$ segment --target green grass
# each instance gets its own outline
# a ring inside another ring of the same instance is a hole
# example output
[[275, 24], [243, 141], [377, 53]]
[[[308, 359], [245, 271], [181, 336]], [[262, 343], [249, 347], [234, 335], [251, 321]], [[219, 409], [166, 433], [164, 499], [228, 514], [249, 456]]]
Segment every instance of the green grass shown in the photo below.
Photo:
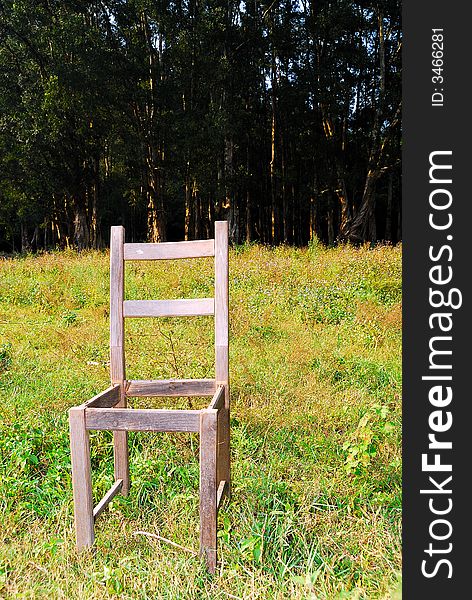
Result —
[[[220, 571], [212, 579], [194, 555], [136, 532], [156, 533], [190, 549], [198, 550], [198, 437], [192, 434], [130, 434], [132, 490], [128, 498], [117, 497], [97, 522], [95, 551], [75, 554], [67, 410], [108, 386], [108, 255], [104, 253], [58, 253], [0, 261], [0, 598], [261, 598], [399, 598], [401, 563], [401, 361], [401, 247], [327, 249], [317, 245], [304, 250], [247, 246], [233, 249], [230, 256], [230, 367], [232, 391], [232, 500], [220, 510], [219, 529]], [[187, 319], [129, 320], [126, 327], [128, 378], [212, 377], [213, 362], [212, 318]], [[171, 263], [127, 265], [126, 294], [128, 299], [212, 296], [212, 259]], [[111, 434], [96, 431], [91, 435], [95, 499], [99, 499], [113, 481]], [[134, 406], [203, 407], [205, 399], [181, 399], [138, 401]]]

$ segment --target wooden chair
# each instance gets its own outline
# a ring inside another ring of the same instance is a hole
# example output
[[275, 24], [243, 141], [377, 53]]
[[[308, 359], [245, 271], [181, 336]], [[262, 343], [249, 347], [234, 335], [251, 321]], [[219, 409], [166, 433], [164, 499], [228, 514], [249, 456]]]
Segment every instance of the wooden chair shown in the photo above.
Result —
[[[111, 386], [93, 398], [69, 411], [76, 542], [79, 549], [94, 545], [94, 521], [117, 493], [127, 495], [130, 487], [128, 458], [127, 431], [196, 432], [200, 434], [200, 552], [204, 556], [209, 572], [215, 572], [217, 562], [217, 512], [223, 497], [230, 494], [230, 461], [229, 416], [230, 405], [228, 359], [228, 225], [226, 221], [217, 221], [214, 240], [161, 243], [124, 243], [124, 227], [118, 226], [111, 227], [110, 260], [110, 364]], [[153, 380], [126, 380], [124, 352], [124, 319], [132, 317], [165, 317], [195, 315], [215, 315], [215, 379]], [[215, 256], [215, 298], [139, 301], [124, 300], [124, 261], [192, 258]], [[114, 484], [94, 509], [92, 497], [89, 430], [110, 430], [114, 432]], [[127, 409], [127, 397], [149, 397], [151, 396], [208, 396], [212, 398], [207, 408], [198, 410]]]

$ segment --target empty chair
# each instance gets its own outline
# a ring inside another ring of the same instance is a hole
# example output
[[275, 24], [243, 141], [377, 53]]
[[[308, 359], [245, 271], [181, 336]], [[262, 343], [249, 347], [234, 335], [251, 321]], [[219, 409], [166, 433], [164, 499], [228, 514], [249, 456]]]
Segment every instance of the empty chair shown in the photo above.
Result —
[[[76, 542], [79, 549], [94, 545], [94, 521], [117, 493], [127, 495], [130, 487], [127, 436], [128, 431], [194, 432], [200, 433], [200, 552], [205, 558], [209, 572], [215, 572], [217, 562], [217, 514], [222, 498], [230, 493], [230, 456], [229, 417], [230, 405], [228, 355], [228, 225], [226, 221], [216, 221], [214, 239], [182, 242], [156, 243], [124, 243], [124, 227], [116, 226], [111, 228], [110, 256], [110, 364], [111, 386], [93, 398], [69, 411]], [[215, 329], [215, 379], [127, 380], [125, 372], [124, 341], [124, 319], [135, 317], [169, 317], [195, 315], [214, 315]], [[214, 298], [163, 300], [124, 301], [124, 269], [127, 260], [189, 259], [214, 255], [215, 275]], [[94, 507], [92, 497], [89, 430], [112, 430], [114, 438], [114, 483], [101, 501]], [[127, 398], [140, 396], [205, 396], [212, 397], [208, 407], [200, 410], [131, 409], [127, 407]]]

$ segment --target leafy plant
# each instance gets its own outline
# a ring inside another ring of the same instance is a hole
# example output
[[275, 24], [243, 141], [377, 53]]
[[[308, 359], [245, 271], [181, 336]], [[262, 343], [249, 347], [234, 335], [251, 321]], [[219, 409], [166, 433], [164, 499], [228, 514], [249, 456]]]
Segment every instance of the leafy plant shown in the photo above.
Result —
[[359, 421], [356, 428], [350, 435], [348, 440], [343, 444], [342, 449], [346, 453], [345, 464], [345, 470], [349, 473], [359, 474], [370, 464], [371, 460], [377, 453], [378, 444], [382, 433], [389, 433], [395, 426], [391, 423], [386, 421], [389, 411], [387, 406], [383, 405], [374, 405], [373, 408], [366, 412]]

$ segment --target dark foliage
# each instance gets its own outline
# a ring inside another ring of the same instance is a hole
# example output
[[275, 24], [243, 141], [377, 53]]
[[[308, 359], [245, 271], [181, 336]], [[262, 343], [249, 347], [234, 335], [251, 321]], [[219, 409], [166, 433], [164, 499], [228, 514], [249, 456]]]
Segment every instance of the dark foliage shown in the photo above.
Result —
[[125, 224], [128, 239], [157, 241], [211, 237], [213, 219], [228, 218], [233, 242], [255, 241], [303, 245], [315, 237], [327, 243], [387, 240], [396, 243], [401, 237], [400, 191], [401, 99], [401, 12], [398, 0], [372, 2], [295, 0], [235, 2], [231, 0], [177, 0], [171, 3], [151, 0], [74, 1], [8, 0], [0, 2], [0, 250], [7, 252], [71, 246], [80, 248], [105, 246], [110, 224]]

